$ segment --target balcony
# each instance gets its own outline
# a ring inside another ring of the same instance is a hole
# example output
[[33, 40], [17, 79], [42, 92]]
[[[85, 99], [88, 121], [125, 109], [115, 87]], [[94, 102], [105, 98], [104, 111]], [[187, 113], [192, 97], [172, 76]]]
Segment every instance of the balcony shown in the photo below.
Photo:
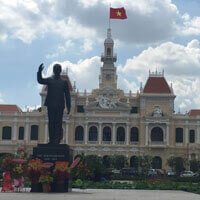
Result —
[[123, 145], [125, 144], [125, 141], [116, 141], [116, 144]]
[[111, 144], [112, 141], [102, 141], [102, 144]]
[[90, 141], [87, 143], [92, 144], [97, 144], [99, 142], [95, 141]]
[[162, 141], [151, 141], [151, 144], [154, 145], [163, 145], [165, 143]]
[[140, 143], [135, 141], [130, 141], [130, 144], [133, 145], [138, 145]]
[[163, 141], [151, 141], [150, 146], [153, 148], [165, 148], [166, 145], [165, 144]]
[[107, 56], [109, 55], [105, 56], [103, 53], [101, 56], [101, 61], [103, 62], [107, 61], [116, 62], [117, 60], [117, 55], [116, 54], [113, 56]]
[[83, 144], [83, 140], [75, 140], [75, 144]]

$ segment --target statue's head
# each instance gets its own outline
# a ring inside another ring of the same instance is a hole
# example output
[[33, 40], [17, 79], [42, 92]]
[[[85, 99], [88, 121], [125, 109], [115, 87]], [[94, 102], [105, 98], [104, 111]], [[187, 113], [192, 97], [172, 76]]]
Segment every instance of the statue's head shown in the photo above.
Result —
[[53, 67], [53, 71], [55, 75], [55, 76], [59, 76], [62, 70], [61, 65], [59, 64], [55, 64]]

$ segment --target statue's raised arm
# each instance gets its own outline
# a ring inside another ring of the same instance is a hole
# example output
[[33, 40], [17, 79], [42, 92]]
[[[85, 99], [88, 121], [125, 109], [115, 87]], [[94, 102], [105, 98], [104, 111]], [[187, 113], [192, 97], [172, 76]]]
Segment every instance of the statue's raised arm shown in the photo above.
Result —
[[43, 62], [42, 65], [41, 63], [38, 69], [37, 75], [37, 79], [38, 83], [43, 84], [48, 84], [48, 79], [46, 79], [42, 78], [42, 72], [44, 68]]

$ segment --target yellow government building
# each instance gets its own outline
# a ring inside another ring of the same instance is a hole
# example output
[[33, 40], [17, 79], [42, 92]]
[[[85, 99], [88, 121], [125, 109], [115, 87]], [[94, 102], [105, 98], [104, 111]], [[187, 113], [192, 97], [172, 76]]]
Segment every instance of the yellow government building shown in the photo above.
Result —
[[[172, 86], [169, 86], [164, 76], [164, 72], [149, 72], [147, 80], [143, 87], [141, 86], [137, 93], [126, 93], [117, 87], [117, 77], [116, 68], [114, 64], [118, 58], [113, 54], [114, 46], [114, 42], [111, 36], [111, 30], [107, 29], [107, 37], [104, 43], [104, 53], [101, 57], [102, 65], [100, 68], [99, 83], [99, 87], [90, 93], [85, 92], [81, 93], [70, 83], [70, 77], [65, 73], [61, 75], [70, 84], [72, 108], [70, 115], [65, 112], [63, 119], [63, 138], [62, 143], [70, 145], [74, 152], [74, 156], [82, 153], [87, 154], [96, 154], [102, 156], [118, 154], [119, 155], [125, 155], [128, 159], [131, 166], [134, 166], [134, 161], [137, 156], [150, 155], [154, 157], [155, 168], [170, 169], [167, 165], [167, 159], [172, 156], [179, 156], [189, 159], [198, 159], [200, 152], [200, 110], [191, 110], [185, 114], [174, 114], [174, 104], [175, 96]], [[17, 148], [22, 146], [26, 148], [31, 155], [33, 147], [40, 143], [48, 143], [48, 120], [46, 107], [43, 104], [48, 90], [45, 85], [41, 92], [41, 109], [24, 113], [17, 105], [0, 105], [0, 153], [15, 153]]]

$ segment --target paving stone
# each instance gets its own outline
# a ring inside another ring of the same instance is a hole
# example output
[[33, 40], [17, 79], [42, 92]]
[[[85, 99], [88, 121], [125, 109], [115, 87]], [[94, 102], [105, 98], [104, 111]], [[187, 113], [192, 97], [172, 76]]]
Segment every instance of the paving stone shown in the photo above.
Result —
[[69, 193], [33, 193], [27, 192], [30, 190], [26, 188], [26, 192], [12, 193], [0, 193], [0, 200], [200, 200], [200, 195], [181, 191], [177, 191], [145, 190], [124, 190], [98, 189], [89, 189], [83, 190], [77, 189], [73, 189], [73, 191]]

